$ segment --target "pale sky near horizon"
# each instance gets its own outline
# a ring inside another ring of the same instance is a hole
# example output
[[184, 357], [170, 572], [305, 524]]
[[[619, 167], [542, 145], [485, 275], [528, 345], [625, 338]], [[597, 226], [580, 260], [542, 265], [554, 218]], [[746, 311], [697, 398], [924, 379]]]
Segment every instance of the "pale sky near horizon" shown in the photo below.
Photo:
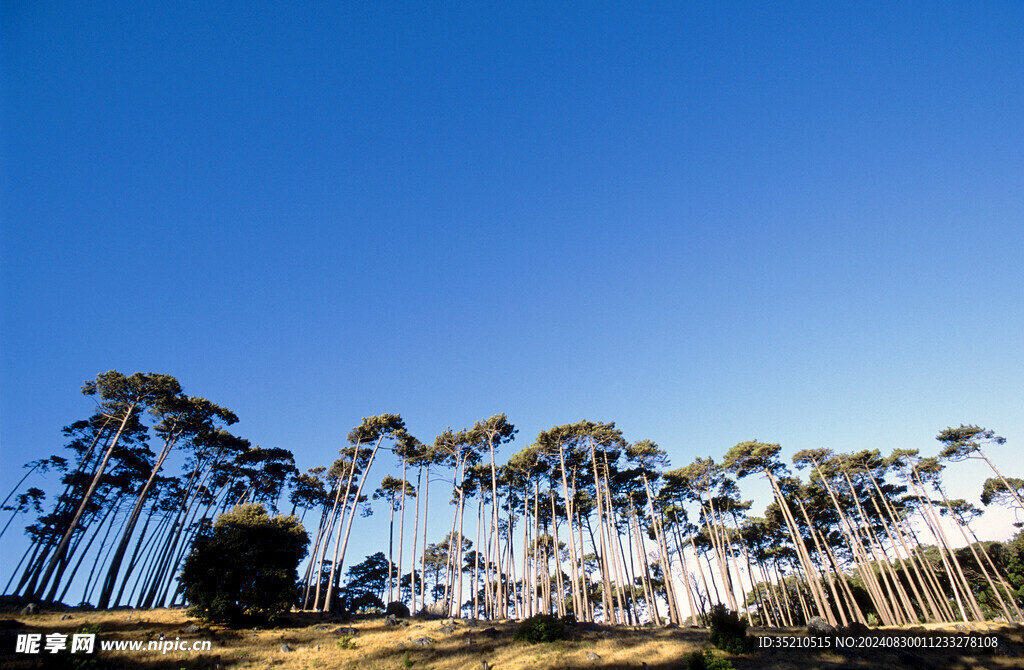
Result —
[[[350, 428], [366, 415], [398, 411], [422, 440], [503, 411], [521, 429], [510, 450], [525, 447], [542, 429], [583, 419], [616, 421], [630, 440], [654, 438], [678, 467], [750, 439], [782, 443], [787, 457], [799, 449], [917, 448], [934, 455], [939, 430], [967, 422], [989, 427], [1009, 440], [992, 455], [1008, 475], [1024, 476], [1024, 383], [1024, 7], [1019, 3], [396, 3], [14, 2], [0, 3], [0, 286], [0, 458], [4, 494], [21, 476], [20, 463], [63, 451], [60, 428], [90, 413], [81, 382], [109, 369], [162, 372], [240, 416], [236, 432], [261, 446], [290, 448], [300, 468], [330, 464]], [[950, 470], [950, 492], [975, 502], [987, 472], [973, 464]], [[982, 525], [989, 537], [1010, 535], [1007, 513]], [[23, 539], [5, 537], [3, 555], [20, 554]]]

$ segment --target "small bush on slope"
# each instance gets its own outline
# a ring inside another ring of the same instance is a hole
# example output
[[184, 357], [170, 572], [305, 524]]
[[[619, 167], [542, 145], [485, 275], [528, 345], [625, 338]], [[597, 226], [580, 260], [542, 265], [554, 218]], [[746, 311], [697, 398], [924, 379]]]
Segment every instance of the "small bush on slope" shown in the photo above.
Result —
[[513, 636], [514, 640], [532, 643], [550, 642], [565, 639], [565, 627], [561, 621], [553, 616], [541, 614], [525, 619], [519, 626]]
[[715, 656], [710, 648], [705, 648], [703, 652], [695, 651], [685, 657], [684, 660], [683, 670], [734, 670], [734, 667], [728, 659]]
[[747, 621], [740, 618], [738, 614], [729, 610], [723, 605], [719, 604], [712, 608], [709, 616], [710, 626], [710, 641], [717, 648], [733, 653], [741, 654], [751, 650], [751, 641], [747, 636]]

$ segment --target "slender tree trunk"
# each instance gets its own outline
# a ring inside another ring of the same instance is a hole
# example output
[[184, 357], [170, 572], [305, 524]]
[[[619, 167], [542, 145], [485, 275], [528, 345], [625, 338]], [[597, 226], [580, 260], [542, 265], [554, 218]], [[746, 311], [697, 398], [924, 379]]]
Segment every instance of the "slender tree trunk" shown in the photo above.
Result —
[[[902, 588], [901, 580], [896, 579], [896, 584], [900, 587], [900, 591], [905, 601], [904, 607], [909, 610], [911, 623], [917, 622], [917, 614], [914, 608], [914, 601], [921, 610], [923, 618], [927, 621], [933, 620], [925, 601], [912, 575], [898, 549], [897, 540], [882, 510], [879, 506], [874, 491], [878, 491], [879, 495], [883, 495], [874, 477], [869, 470], [864, 470], [873, 484], [873, 489], [869, 494], [869, 498], [892, 548], [898, 562], [915, 597], [913, 602]], [[901, 537], [899, 541], [905, 548], [905, 543]]]
[[305, 584], [302, 602], [303, 602], [303, 610], [316, 610], [315, 598], [314, 603], [310, 603], [309, 599], [313, 584], [312, 584], [314, 577], [319, 582], [321, 573], [317, 570], [321, 563], [318, 559], [318, 556], [321, 552], [321, 547], [325, 540], [325, 532], [330, 528], [330, 521], [326, 504], [323, 504], [321, 510], [320, 517], [309, 561], [307, 565]]
[[641, 562], [641, 581], [644, 591], [648, 614], [652, 621], [661, 624], [660, 613], [657, 606], [656, 595], [650, 577], [650, 569], [646, 553], [643, 546], [642, 534], [633, 503], [630, 498], [630, 540], [634, 542]]
[[826, 618], [831, 625], [836, 626], [837, 622], [829, 609], [825, 605], [825, 597], [812, 562], [804, 544], [798, 527], [787, 502], [774, 477], [769, 470], [765, 471], [787, 523], [789, 531], [809, 585], [811, 593], [819, 612]]
[[696, 625], [697, 621], [697, 613], [690, 584], [689, 575], [689, 570], [686, 560], [684, 543], [681, 536], [680, 523], [678, 515], [674, 510], [676, 524], [675, 531], [675, 540], [677, 547], [677, 552], [680, 558], [685, 582], [686, 596], [692, 622]]
[[783, 574], [781, 570], [777, 559], [773, 559], [773, 565], [782, 595], [782, 600], [784, 607], [783, 612], [785, 620], [787, 626], [792, 627], [794, 624], [794, 620], [788, 592]]
[[[992, 572], [996, 577], [1005, 591], [1006, 598], [1014, 610], [1018, 622], [1024, 621], [1024, 617], [1021, 611], [1018, 607], [1013, 596], [1013, 591], [1007, 583], [985, 549], [983, 545], [969, 525], [964, 524], [964, 526], [971, 535], [982, 556], [985, 558]], [[1013, 617], [1008, 615], [1007, 620], [1012, 621]]]
[[420, 502], [422, 487], [422, 481], [423, 467], [421, 464], [418, 469], [416, 492], [416, 503], [413, 536], [413, 545], [411, 551], [410, 592], [410, 597], [412, 606], [411, 610], [414, 614], [419, 611], [416, 588], [416, 563], [418, 536], [420, 513]]
[[[394, 522], [394, 502], [392, 493], [392, 497], [389, 501], [389, 543], [388, 566], [388, 583], [387, 587], [389, 604], [394, 601], [393, 594], [393, 580], [392, 576], [394, 564], [393, 562], [394, 536], [393, 530]], [[404, 479], [403, 484], [404, 487]]]
[[[103, 508], [101, 505], [97, 510], [84, 515], [78, 525], [83, 529], [77, 538], [73, 539], [65, 553], [65, 557], [59, 564], [51, 579], [51, 585], [45, 599], [47, 603], [55, 601], [59, 587], [63, 583], [66, 570], [69, 566], [72, 558], [84, 543], [86, 536], [90, 536], [89, 528], [100, 514]], [[122, 494], [118, 493], [108, 508], [113, 507], [120, 509]]]
[[[107, 609], [116, 584], [122, 561], [146, 500], [148, 494], [158, 473], [181, 433], [179, 430], [171, 435], [165, 442], [157, 461], [153, 467], [148, 479], [139, 494], [112, 559], [106, 576], [97, 607], [99, 609]], [[123, 593], [124, 585], [123, 582], [118, 597]], [[126, 573], [123, 580], [127, 581], [129, 574]]]
[[[765, 607], [763, 598], [758, 587], [758, 583], [754, 575], [749, 552], [743, 539], [739, 524], [735, 515], [731, 515], [738, 541], [742, 550], [751, 584], [751, 590], [753, 591], [758, 609], [762, 612], [767, 612], [769, 608]], [[746, 606], [746, 598], [744, 594], [743, 599]]]
[[88, 542], [82, 551], [76, 551], [79, 557], [71, 573], [66, 580], [63, 580], [65, 585], [59, 596], [55, 601], [63, 603], [67, 593], [71, 586], [78, 571], [94, 541], [109, 518], [115, 509], [112, 505], [100, 520], [100, 523], [96, 525], [96, 529], [92, 533]]
[[402, 577], [401, 573], [404, 562], [404, 556], [403, 552], [404, 546], [404, 525], [406, 501], [406, 490], [407, 486], [406, 477], [406, 459], [403, 455], [402, 462], [402, 485], [401, 498], [400, 521], [399, 546], [399, 556], [397, 568], [397, 574], [399, 594], [399, 600], [402, 600], [401, 593], [401, 581]]
[[134, 415], [137, 403], [129, 403], [123, 411], [123, 416], [114, 436], [93, 476], [91, 483], [82, 498], [75, 513], [54, 553], [41, 579], [38, 583], [34, 595], [34, 599], [40, 599], [57, 565], [63, 560], [67, 549], [77, 525], [98, 485], [113, 452], [116, 448], [123, 433], [129, 422]]
[[817, 534], [801, 499], [797, 498], [798, 505], [809, 530], [823, 568], [824, 568], [824, 575], [835, 603], [836, 603], [842, 626], [846, 627], [849, 623], [842, 608], [838, 606], [840, 599], [828, 568], [828, 563], [824, 558], [824, 554]]
[[[529, 487], [528, 479], [523, 490], [523, 521], [522, 544], [522, 589], [523, 615], [525, 619], [534, 615], [534, 607], [535, 581], [530, 571], [528, 551], [530, 530], [529, 519], [529, 506], [530, 500]], [[536, 495], [533, 500], [536, 501]]]
[[[125, 601], [129, 603], [134, 601], [136, 609], [141, 607], [141, 602], [145, 596], [145, 590], [148, 584], [151, 572], [161, 555], [166, 541], [173, 531], [171, 513], [162, 514], [153, 533], [153, 537], [143, 551], [141, 543], [137, 543], [130, 561], [129, 570], [133, 572], [135, 567], [139, 567], [131, 589]], [[145, 531], [139, 534], [145, 538]], [[122, 596], [118, 595], [118, 602]], [[151, 520], [147, 517], [147, 523]]]
[[[495, 547], [497, 548], [498, 514], [498, 500], [497, 481], [494, 446], [494, 435], [488, 434], [487, 440], [490, 457], [492, 492], [492, 526], [496, 541]], [[507, 597], [503, 597], [503, 588], [501, 576], [501, 570], [499, 566], [496, 585], [496, 596], [498, 604], [498, 610], [495, 614], [502, 618], [507, 618]]]
[[[178, 507], [167, 543], [156, 564], [151, 571], [148, 590], [144, 599], [140, 599], [140, 606], [151, 609], [164, 581], [172, 582], [177, 571], [178, 563], [172, 563], [182, 538], [187, 523], [194, 522], [195, 514], [200, 504], [200, 498], [222, 454], [218, 452], [207, 464], [197, 464], [181, 503]], [[198, 485], [193, 484], [198, 479]]]
[[600, 544], [600, 553], [598, 562], [602, 580], [602, 607], [605, 623], [614, 622], [614, 606], [612, 602], [612, 591], [610, 574], [610, 568], [608, 564], [609, 544], [606, 535], [604, 508], [604, 497], [601, 482], [601, 478], [598, 471], [596, 450], [592, 437], [589, 441], [592, 470], [595, 488], [597, 521]]
[[[824, 488], [828, 494], [839, 517], [844, 537], [854, 558], [864, 586], [878, 612], [885, 606], [878, 601], [882, 597], [866, 556], [866, 552], [854, 528], [854, 524], [850, 521], [833, 488], [821, 469], [819, 462], [812, 459], [811, 461], [820, 479]], [[851, 495], [855, 495], [855, 492], [851, 491]], [[861, 622], [866, 624], [866, 619]]]
[[[482, 494], [477, 506], [478, 510], [476, 532], [476, 551], [474, 554], [474, 562], [472, 578], [473, 590], [473, 618], [477, 618], [480, 616], [479, 603], [479, 587], [480, 545], [480, 536], [482, 523], [483, 501]], [[485, 601], [485, 618], [488, 614]]]
[[[332, 561], [331, 577], [328, 583], [328, 588], [325, 600], [324, 611], [329, 611], [336, 586], [334, 577], [336, 573], [340, 575], [340, 569], [343, 564], [353, 522], [359, 502], [362, 489], [366, 482], [371, 467], [384, 436], [382, 434], [377, 440], [365, 467], [360, 477], [359, 483], [354, 498], [348, 511], [346, 527], [339, 554], [336, 546], [334, 559]], [[346, 500], [342, 507], [343, 516], [347, 505]], [[354, 468], [358, 458], [354, 455], [353, 460]]]
[[796, 575], [797, 579], [795, 583], [795, 590], [800, 603], [804, 621], [802, 622], [805, 623], [810, 619], [809, 613], [810, 615], [809, 605], [803, 593], [802, 583], [810, 583], [806, 581], [807, 579], [805, 574], [803, 580], [800, 579], [800, 574], [798, 571]]
[[[341, 526], [344, 521], [345, 511], [347, 507], [352, 484], [358, 465], [358, 460], [361, 441], [356, 441], [344, 488], [341, 487], [341, 474], [338, 479], [334, 501], [330, 515], [328, 526], [327, 535], [324, 540], [316, 571], [317, 579], [313, 605], [313, 609], [319, 609], [319, 611], [326, 611], [327, 607], [321, 607], [320, 600], [323, 568], [323, 564], [328, 547], [328, 541], [334, 530], [336, 517], [337, 516], [338, 533], [335, 540], [335, 545], [328, 585], [328, 593], [332, 589], [336, 572], [337, 556], [341, 534]], [[341, 511], [337, 512], [339, 501], [341, 505]]]
[[[517, 576], [515, 571], [514, 548], [513, 539], [515, 526], [513, 516], [513, 496], [510, 482], [507, 511], [508, 515], [508, 531], [505, 544], [505, 554], [507, 558], [507, 587], [504, 592], [507, 600], [512, 600], [512, 618], [521, 619], [521, 611], [516, 591]], [[508, 611], [507, 603], [503, 603], [507, 618]], [[499, 570], [499, 580], [503, 572]], [[508, 589], [512, 589], [510, 595]]]
[[[848, 474], [844, 472], [844, 476], [849, 484], [852, 498], [862, 521], [862, 529], [868, 540], [867, 544], [878, 567], [882, 583], [888, 593], [886, 600], [888, 612], [896, 624], [903, 624], [911, 621], [916, 622], [917, 616], [913, 609], [908, 607], [908, 599], [893, 571], [889, 558], [882, 544], [874, 532], [868, 517], [863, 508], [857, 495], [858, 490], [853, 484]], [[896, 602], [902, 607], [903, 611], [895, 607]], [[892, 606], [887, 605], [892, 602]]]
[[[151, 555], [157, 548], [157, 542], [152, 539], [148, 544], [144, 544], [147, 532], [152, 520], [154, 511], [147, 515], [132, 553], [125, 568], [125, 574], [122, 580], [120, 588], [117, 594], [113, 600], [115, 606], [120, 603], [129, 580], [129, 576], [133, 573], [135, 567], [137, 567], [139, 555], [145, 545], [147, 549], [147, 555]], [[158, 539], [165, 529], [168, 518], [165, 514], [158, 523], [156, 530], [154, 534]], [[136, 580], [136, 587], [142, 575], [142, 573]], [[73, 574], [68, 578], [73, 580]], [[130, 595], [128, 601], [132, 599]]]
[[573, 511], [573, 502], [570, 497], [566, 471], [564, 448], [559, 442], [559, 453], [561, 478], [566, 510], [566, 517], [568, 525], [568, 545], [570, 557], [570, 577], [572, 581], [573, 613], [582, 620], [586, 620], [580, 614], [586, 610], [582, 595], [579, 591], [579, 576], [576, 564], [576, 549], [572, 531]]
[[[448, 537], [449, 541], [449, 550], [446, 558], [444, 600], [443, 601], [446, 611], [450, 612], [452, 594], [454, 585], [453, 578], [452, 563], [456, 555], [456, 550], [452, 543], [455, 537], [455, 533], [458, 523], [458, 508], [456, 508], [452, 518], [452, 527]], [[456, 468], [456, 480], [458, 475], [458, 468]]]
[[768, 599], [772, 606], [774, 615], [774, 619], [773, 626], [780, 627], [785, 623], [784, 617], [785, 615], [777, 593], [774, 587], [770, 573], [765, 561], [757, 561], [757, 565], [761, 573], [762, 579], [766, 587]]
[[27, 560], [30, 562], [34, 556], [34, 552], [39, 549], [37, 544], [30, 544], [23, 553], [21, 558], [11, 573], [9, 580], [5, 586], [3, 593], [10, 593], [10, 588], [21, 567]]
[[1013, 617], [984, 564], [981, 559], [956, 516], [950, 503], [944, 491], [940, 488], [939, 492], [956, 526], [960, 532], [965, 542], [987, 583], [992, 590], [1000, 604], [1007, 621], [1012, 621]]
[[946, 567], [955, 596], [965, 621], [969, 621], [963, 606], [959, 591], [962, 589], [964, 597], [977, 621], [984, 621], [984, 617], [954, 554], [951, 545], [946, 537], [930, 500], [924, 493], [924, 485], [915, 466], [911, 463], [911, 470], [914, 477], [910, 480], [922, 505], [922, 510], [937, 540], [941, 540], [940, 555]]
[[[426, 480], [424, 486], [424, 505], [423, 528], [423, 553], [421, 557], [421, 569], [424, 579], [426, 574], [427, 529], [427, 522], [429, 518], [429, 509], [428, 504], [430, 464], [428, 463], [426, 467]], [[425, 607], [425, 592], [421, 592], [421, 607]], [[421, 589], [425, 590], [422, 583], [421, 584]]]
[[670, 621], [678, 625], [682, 622], [678, 612], [678, 602], [675, 597], [672, 581], [671, 567], [668, 550], [659, 516], [656, 512], [654, 504], [654, 497], [646, 473], [642, 471], [642, 479], [648, 500], [648, 504], [653, 528], [655, 532], [655, 538], [659, 548], [659, 553], [666, 593], [666, 602], [668, 609]]
[[[894, 533], [906, 553], [912, 569], [921, 587], [920, 595], [914, 581], [908, 572], [908, 581], [912, 586], [925, 614], [926, 622], [936, 622], [941, 620], [943, 615], [932, 596], [932, 589], [924, 577], [911, 549], [907, 542], [905, 535], [900, 527], [898, 515], [885, 496], [877, 480], [868, 469], [867, 473], [877, 494], [877, 498], [881, 501], [891, 524]], [[903, 571], [907, 572], [905, 566]]]
[[734, 594], [729, 573], [729, 569], [726, 556], [725, 541], [719, 531], [719, 525], [717, 520], [711, 491], [707, 489], [708, 505], [705, 511], [703, 499], [698, 498], [701, 507], [705, 512], [704, 516], [710, 542], [714, 551], [716, 561], [722, 581], [729, 607], [735, 612], [740, 610]]
[[[92, 589], [93, 579], [97, 570], [102, 563], [102, 557], [105, 555], [104, 550], [107, 545], [107, 541], [114, 527], [114, 517], [112, 516], [97, 551], [83, 590], [82, 602], [90, 602], [89, 595]], [[98, 534], [102, 527], [102, 523], [97, 529], [96, 533]], [[114, 512], [116, 506], [111, 506], [110, 511]]]
[[[590, 596], [590, 588], [585, 563], [584, 554], [585, 548], [583, 534], [583, 524], [578, 509], [574, 505], [574, 510], [576, 531], [578, 535], [579, 559], [579, 572], [581, 584], [580, 586], [581, 592], [584, 602], [584, 615], [582, 620], [590, 622], [594, 621], [593, 606]], [[574, 497], [576, 492], [575, 479], [574, 479], [572, 492]]]
[[[561, 560], [560, 553], [560, 543], [558, 537], [558, 520], [555, 501], [555, 493], [551, 489], [550, 494], [552, 517], [553, 546], [552, 551], [554, 558], [557, 593], [556, 603], [559, 617], [565, 616], [567, 612], [564, 602], [564, 595], [565, 591], [562, 578]], [[574, 607], [573, 612], [578, 617], [580, 612], [576, 599], [576, 587], [573, 586], [572, 594]]]
[[[462, 572], [463, 559], [464, 517], [465, 500], [464, 487], [460, 487], [459, 491], [458, 512], [459, 525], [458, 530], [458, 536], [454, 539], [457, 543], [456, 556], [453, 566], [453, 575], [456, 580], [455, 599], [455, 606], [454, 610], [450, 615], [454, 617], [461, 617], [463, 577]], [[463, 467], [463, 481], [465, 477], [465, 461]]]

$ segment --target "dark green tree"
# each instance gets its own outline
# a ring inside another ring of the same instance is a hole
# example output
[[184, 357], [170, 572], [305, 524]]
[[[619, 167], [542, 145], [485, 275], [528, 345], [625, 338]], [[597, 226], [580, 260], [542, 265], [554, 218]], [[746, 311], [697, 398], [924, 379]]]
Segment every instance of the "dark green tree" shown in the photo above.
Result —
[[288, 611], [296, 597], [297, 566], [307, 553], [308, 535], [294, 516], [270, 518], [262, 504], [250, 504], [237, 507], [219, 517], [208, 534], [201, 535], [195, 542], [192, 552], [186, 560], [180, 578], [192, 614], [208, 620], [232, 623], [271, 621], [282, 613]]
[[348, 611], [355, 611], [364, 610], [370, 607], [384, 608], [383, 598], [384, 592], [388, 587], [391, 574], [395, 569], [383, 552], [377, 552], [347, 570], [347, 583], [338, 591], [338, 604]]

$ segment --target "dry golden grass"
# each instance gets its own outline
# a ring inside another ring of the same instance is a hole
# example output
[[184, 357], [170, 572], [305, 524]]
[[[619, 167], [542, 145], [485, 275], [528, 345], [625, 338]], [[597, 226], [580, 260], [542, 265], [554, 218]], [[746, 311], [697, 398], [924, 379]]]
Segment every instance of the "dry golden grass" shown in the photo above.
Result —
[[[155, 670], [175, 670], [179, 668], [220, 668], [224, 670], [303, 670], [328, 669], [377, 670], [423, 669], [446, 670], [480, 669], [484, 660], [492, 670], [588, 668], [598, 670], [627, 669], [671, 670], [682, 667], [683, 656], [708, 645], [707, 631], [692, 629], [642, 629], [595, 627], [591, 630], [579, 630], [567, 641], [533, 645], [511, 640], [516, 623], [481, 623], [475, 627], [458, 620], [453, 633], [442, 631], [442, 622], [411, 619], [406, 626], [386, 627], [382, 617], [357, 618], [343, 623], [314, 614], [294, 613], [280, 627], [265, 629], [239, 629], [201, 624], [198, 632], [184, 633], [186, 626], [195, 623], [183, 610], [118, 611], [108, 612], [71, 612], [68, 620], [61, 611], [34, 615], [0, 614], [0, 629], [3, 639], [0, 668], [66, 667], [67, 660], [13, 653], [16, 633], [72, 633], [84, 625], [98, 625], [100, 640], [151, 640], [163, 635], [165, 640], [212, 640], [210, 652], [100, 652], [98, 668], [149, 668]], [[814, 668], [937, 667], [950, 670], [961, 668], [1024, 668], [1024, 658], [979, 651], [864, 649], [842, 655], [832, 650], [804, 649], [762, 649], [746, 655], [717, 654], [728, 658], [737, 670], [760, 668], [807, 670]], [[971, 627], [977, 634], [998, 634], [1010, 654], [1021, 654], [1024, 649], [1024, 631], [1018, 626], [992, 624]], [[343, 648], [345, 636], [335, 631], [340, 627], [354, 627], [353, 648]], [[931, 626], [915, 635], [940, 634], [954, 630]], [[760, 631], [755, 634], [803, 634], [801, 629]], [[434, 643], [420, 647], [413, 640], [426, 636]], [[881, 634], [908, 635], [907, 630], [888, 629]]]

